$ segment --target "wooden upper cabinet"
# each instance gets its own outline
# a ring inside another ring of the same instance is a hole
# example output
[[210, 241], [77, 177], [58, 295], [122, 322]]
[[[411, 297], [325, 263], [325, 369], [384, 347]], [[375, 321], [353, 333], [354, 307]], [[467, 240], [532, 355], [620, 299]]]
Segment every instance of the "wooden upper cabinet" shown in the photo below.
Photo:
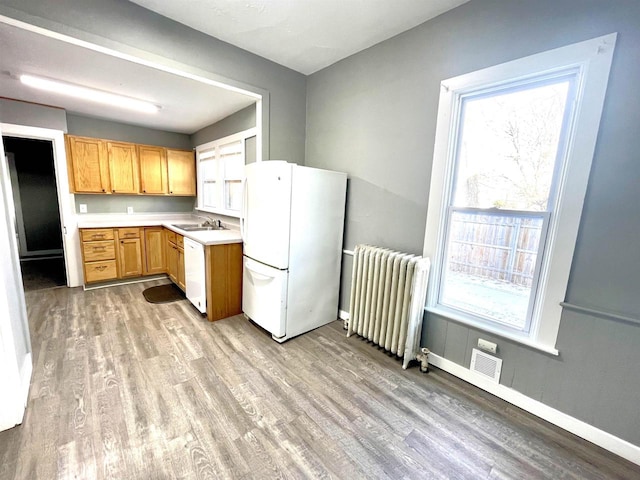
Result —
[[137, 156], [136, 145], [134, 144], [106, 141], [107, 147], [109, 166], [112, 193], [121, 193], [136, 194], [140, 192], [139, 183], [139, 169]]
[[109, 167], [107, 158], [106, 147], [103, 141], [99, 139], [70, 136], [66, 136], [69, 177], [70, 183], [70, 189], [72, 193], [107, 193], [111, 191], [109, 172]]
[[141, 194], [196, 196], [196, 165], [193, 151], [169, 149], [161, 147], [67, 135], [66, 140], [70, 188], [71, 193]]
[[167, 169], [167, 163], [166, 148], [140, 145], [138, 147], [138, 157], [140, 168], [140, 179], [141, 193], [146, 194], [168, 194]]
[[175, 150], [167, 149], [168, 181], [168, 186], [169, 194], [173, 195], [196, 196], [196, 182], [195, 157], [193, 151]]

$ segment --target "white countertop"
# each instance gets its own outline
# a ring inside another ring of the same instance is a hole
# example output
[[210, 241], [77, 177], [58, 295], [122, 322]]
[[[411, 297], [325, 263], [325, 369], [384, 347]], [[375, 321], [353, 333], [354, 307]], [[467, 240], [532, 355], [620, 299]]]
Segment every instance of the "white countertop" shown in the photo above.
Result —
[[162, 226], [204, 245], [211, 245], [235, 243], [242, 243], [242, 238], [239, 231], [232, 225], [224, 224], [229, 229], [208, 231], [188, 232], [180, 229], [173, 226], [173, 224], [186, 224], [190, 223], [195, 224], [202, 223], [203, 219], [189, 214], [136, 214], [132, 215], [110, 214], [94, 214], [92, 215], [82, 215], [77, 224], [78, 228], [108, 228]]

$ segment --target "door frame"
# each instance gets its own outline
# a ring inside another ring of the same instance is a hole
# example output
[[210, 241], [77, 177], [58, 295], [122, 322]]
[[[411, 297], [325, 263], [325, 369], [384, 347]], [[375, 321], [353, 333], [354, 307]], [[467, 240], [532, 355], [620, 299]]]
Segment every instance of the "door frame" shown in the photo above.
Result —
[[60, 216], [67, 283], [70, 288], [82, 285], [82, 265], [77, 217], [75, 210], [75, 196], [70, 193], [66, 151], [63, 131], [29, 126], [1, 123], [0, 128], [0, 135], [52, 141], [55, 174]]

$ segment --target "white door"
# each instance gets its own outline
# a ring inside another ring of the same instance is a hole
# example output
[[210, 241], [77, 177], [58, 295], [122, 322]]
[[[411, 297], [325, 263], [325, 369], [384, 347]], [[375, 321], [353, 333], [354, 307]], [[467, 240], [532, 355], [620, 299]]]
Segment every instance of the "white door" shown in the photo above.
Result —
[[[15, 236], [15, 221], [8, 167], [5, 161], [0, 161], [0, 250], [5, 256], [0, 267], [0, 393], [0, 431], [10, 428], [22, 422], [29, 391], [32, 369], [31, 345], [18, 252], [17, 240]], [[5, 158], [3, 144], [0, 140], [0, 160]]]
[[249, 257], [262, 263], [281, 269], [288, 269], [291, 205], [291, 192], [292, 164], [280, 161], [268, 161], [251, 164], [246, 166], [243, 214], [241, 221], [244, 245], [244, 254]]
[[242, 303], [244, 313], [256, 323], [276, 337], [283, 337], [286, 333], [288, 271], [276, 269], [244, 257], [243, 274], [243, 292]]

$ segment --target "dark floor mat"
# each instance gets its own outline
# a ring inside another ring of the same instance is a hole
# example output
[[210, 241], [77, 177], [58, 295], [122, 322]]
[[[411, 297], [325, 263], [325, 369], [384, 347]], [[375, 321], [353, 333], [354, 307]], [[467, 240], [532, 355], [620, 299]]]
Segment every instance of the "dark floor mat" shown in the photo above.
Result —
[[173, 283], [147, 288], [142, 293], [148, 303], [166, 303], [185, 299], [185, 294], [177, 287]]

